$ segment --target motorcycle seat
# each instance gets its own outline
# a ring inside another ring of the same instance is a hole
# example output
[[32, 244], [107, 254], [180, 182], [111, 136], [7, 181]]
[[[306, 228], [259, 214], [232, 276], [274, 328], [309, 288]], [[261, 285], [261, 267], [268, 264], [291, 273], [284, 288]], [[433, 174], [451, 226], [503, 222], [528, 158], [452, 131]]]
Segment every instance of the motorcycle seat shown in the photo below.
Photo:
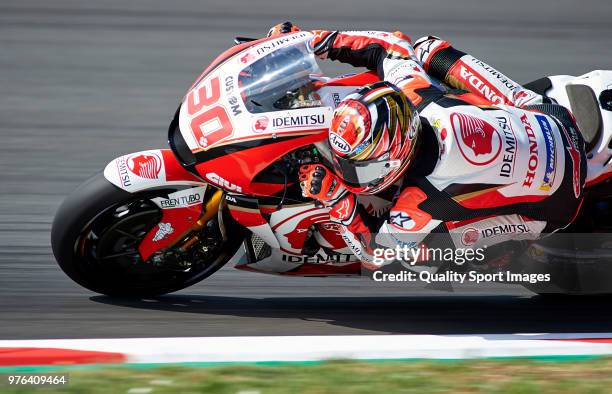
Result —
[[593, 149], [597, 142], [603, 132], [603, 122], [600, 107], [595, 93], [591, 87], [581, 84], [569, 84], [565, 87], [570, 104], [571, 110], [576, 120], [579, 129], [586, 143], [586, 151], [588, 152]]

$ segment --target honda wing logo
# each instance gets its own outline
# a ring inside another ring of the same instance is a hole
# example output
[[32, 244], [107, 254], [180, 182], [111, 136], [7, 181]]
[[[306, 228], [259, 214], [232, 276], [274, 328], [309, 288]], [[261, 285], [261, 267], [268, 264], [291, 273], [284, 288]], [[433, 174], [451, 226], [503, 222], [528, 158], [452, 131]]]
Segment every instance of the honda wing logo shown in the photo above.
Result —
[[147, 153], [139, 154], [134, 156], [130, 156], [127, 161], [128, 168], [131, 172], [140, 177], [150, 179], [157, 179], [162, 167], [162, 159], [157, 155], [153, 153], [149, 152]]
[[468, 114], [460, 113], [452, 113], [450, 118], [453, 128], [459, 149], [466, 160], [471, 164], [480, 166], [488, 164], [492, 162], [498, 157], [502, 147], [502, 140], [496, 128], [484, 120]]

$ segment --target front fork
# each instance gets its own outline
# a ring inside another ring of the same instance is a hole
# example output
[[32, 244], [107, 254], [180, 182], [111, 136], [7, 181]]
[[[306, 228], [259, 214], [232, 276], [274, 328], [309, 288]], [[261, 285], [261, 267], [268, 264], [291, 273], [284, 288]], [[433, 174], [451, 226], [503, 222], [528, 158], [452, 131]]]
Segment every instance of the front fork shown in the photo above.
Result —
[[199, 241], [198, 235], [208, 222], [217, 215], [222, 199], [223, 191], [215, 188], [212, 194], [206, 193], [208, 186], [193, 188], [185, 189], [168, 195], [168, 198], [157, 198], [152, 201], [162, 209], [162, 217], [159, 223], [146, 234], [139, 246], [139, 252], [143, 261], [147, 261], [153, 254], [166, 249], [175, 248], [185, 251]]
[[[187, 237], [179, 247], [181, 251], [185, 251], [195, 244], [199, 239], [198, 233], [203, 229], [207, 222], [219, 214], [219, 210], [221, 203], [223, 200], [223, 192], [221, 189], [217, 189], [208, 201], [204, 204], [204, 210], [201, 217], [196, 221], [195, 225], [191, 228], [189, 236]], [[225, 241], [226, 237], [225, 232], [221, 232]]]

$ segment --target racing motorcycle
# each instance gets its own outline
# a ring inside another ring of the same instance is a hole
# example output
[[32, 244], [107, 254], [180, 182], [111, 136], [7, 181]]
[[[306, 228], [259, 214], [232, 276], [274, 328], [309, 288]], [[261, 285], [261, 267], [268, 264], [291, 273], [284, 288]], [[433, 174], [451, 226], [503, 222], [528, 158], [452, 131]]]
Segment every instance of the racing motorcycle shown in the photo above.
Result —
[[[207, 278], [236, 256], [235, 268], [256, 272], [304, 276], [361, 275], [361, 263], [352, 253], [325, 208], [302, 196], [297, 177], [299, 167], [306, 163], [330, 164], [331, 156], [327, 138], [334, 106], [356, 88], [379, 80], [374, 71], [331, 78], [322, 73], [308, 44], [312, 36], [307, 31], [277, 37], [258, 39], [236, 38], [236, 44], [213, 61], [187, 91], [170, 124], [168, 134], [169, 148], [136, 152], [113, 159], [103, 171], [87, 180], [65, 199], [54, 219], [51, 236], [54, 255], [62, 270], [77, 283], [95, 292], [116, 296], [151, 296], [177, 291]], [[572, 109], [588, 142], [593, 143], [612, 134], [612, 72], [596, 71], [579, 77], [559, 76], [544, 78], [527, 85], [530, 89], [546, 94]], [[382, 215], [390, 206], [390, 200], [378, 196], [359, 196], [359, 202], [372, 215]], [[597, 153], [602, 166], [612, 155], [612, 148]]]

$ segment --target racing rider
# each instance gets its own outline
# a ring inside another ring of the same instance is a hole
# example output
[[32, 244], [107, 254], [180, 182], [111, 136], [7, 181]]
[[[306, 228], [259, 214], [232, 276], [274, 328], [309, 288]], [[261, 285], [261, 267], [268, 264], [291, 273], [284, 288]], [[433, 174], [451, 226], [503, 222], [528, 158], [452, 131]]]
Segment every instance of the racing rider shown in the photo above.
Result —
[[[312, 45], [317, 56], [375, 70], [382, 81], [364, 87], [344, 98], [335, 110], [329, 137], [333, 155], [333, 170], [321, 164], [305, 165], [300, 170], [300, 180], [303, 193], [329, 207], [331, 219], [340, 225], [342, 236], [357, 256], [371, 266], [373, 249], [379, 245], [392, 247], [397, 244], [426, 242], [431, 233], [442, 233], [454, 247], [470, 248], [495, 245], [508, 240], [533, 239], [568, 226], [576, 215], [582, 202], [586, 173], [586, 159], [583, 140], [570, 111], [523, 87], [489, 65], [452, 47], [447, 41], [431, 36], [417, 40], [413, 48], [408, 37], [401, 32], [357, 31], [347, 32], [314, 30]], [[387, 216], [379, 219], [369, 215], [357, 201], [358, 194], [393, 193], [393, 204]], [[286, 22], [271, 28], [269, 36], [299, 31], [296, 26]]]

